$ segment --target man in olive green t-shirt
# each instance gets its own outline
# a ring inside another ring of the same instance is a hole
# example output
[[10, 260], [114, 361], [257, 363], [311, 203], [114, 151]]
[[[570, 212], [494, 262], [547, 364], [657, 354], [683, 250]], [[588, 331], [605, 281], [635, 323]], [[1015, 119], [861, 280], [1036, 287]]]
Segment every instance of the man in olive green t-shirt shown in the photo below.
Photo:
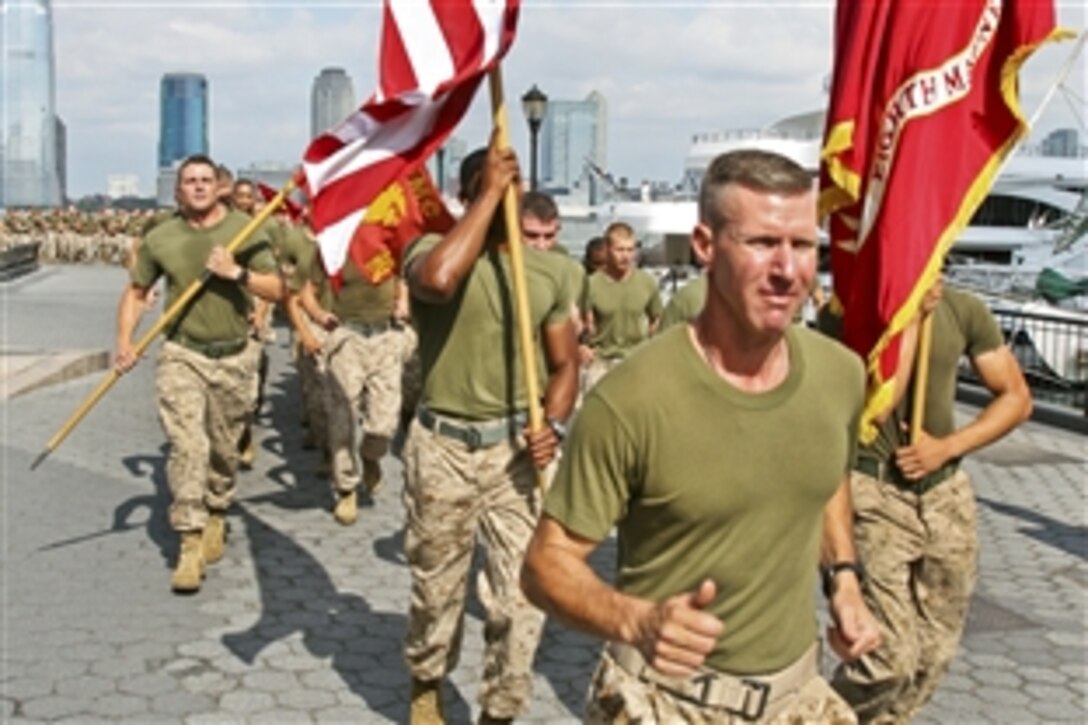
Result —
[[224, 249], [250, 221], [246, 215], [228, 210], [216, 197], [215, 164], [206, 156], [192, 156], [179, 166], [176, 195], [181, 214], [153, 228], [140, 246], [119, 304], [117, 318], [116, 367], [122, 373], [137, 363], [132, 339], [149, 291], [159, 277], [166, 277], [168, 307], [193, 283], [206, 278], [196, 296], [166, 328], [166, 338], [158, 357], [156, 383], [159, 417], [171, 444], [166, 474], [173, 498], [169, 513], [171, 526], [181, 534], [181, 550], [171, 583], [176, 592], [198, 591], [206, 564], [222, 557], [225, 533], [224, 515], [233, 495], [239, 438], [255, 399], [259, 345], [248, 337], [249, 294], [274, 301], [283, 295], [283, 285], [267, 238], [257, 231], [232, 255]]
[[662, 302], [657, 283], [649, 274], [635, 267], [636, 252], [634, 231], [627, 223], [614, 222], [605, 230], [606, 263], [604, 268], [590, 275], [586, 283], [583, 303], [584, 325], [582, 358], [587, 361], [583, 390], [590, 390], [601, 377], [614, 367], [641, 342], [653, 334], [662, 312]]
[[[854, 528], [858, 549], [873, 584], [864, 593], [880, 620], [883, 642], [879, 649], [837, 670], [832, 684], [866, 722], [910, 722], [930, 699], [955, 655], [964, 627], [977, 572], [979, 550], [975, 498], [971, 480], [959, 464], [964, 456], [1002, 437], [1028, 417], [1032, 407], [1030, 390], [991, 313], [980, 299], [963, 291], [945, 288], [938, 282], [923, 301], [923, 310], [932, 310], [933, 327], [921, 436], [911, 443], [908, 420], [913, 396], [910, 380], [918, 339], [918, 320], [905, 331], [891, 405], [879, 417], [876, 439], [861, 448], [850, 482], [855, 509]], [[957, 428], [953, 412], [959, 361], [965, 355], [994, 399], [973, 419]], [[837, 322], [824, 312], [819, 320], [824, 331], [835, 333]]]
[[324, 356], [324, 343], [328, 333], [317, 323], [317, 316], [331, 305], [331, 292], [325, 284], [315, 290], [316, 309], [308, 310], [302, 305], [301, 291], [312, 276], [313, 267], [321, 264], [316, 241], [302, 222], [288, 226], [279, 262], [287, 277], [287, 299], [283, 305], [294, 332], [293, 356], [298, 370], [303, 409], [300, 413], [304, 430], [303, 449], [318, 449], [322, 455], [316, 471], [319, 476], [327, 476], [332, 472], [327, 440], [327, 371]]
[[[239, 440], [240, 462], [243, 467], [251, 467], [256, 457], [256, 448], [252, 433], [252, 419], [256, 417], [263, 402], [269, 362], [268, 354], [263, 345], [275, 341], [271, 329], [271, 320], [273, 305], [257, 297], [253, 297], [252, 309], [249, 316], [251, 335], [262, 344], [260, 355], [258, 382], [258, 393], [253, 412]], [[233, 182], [230, 198], [232, 210], [251, 216], [258, 214], [256, 186], [250, 179], [240, 178]], [[278, 259], [282, 251], [285, 229], [279, 221], [269, 217], [261, 226], [261, 231], [270, 241], [272, 252]]]
[[[354, 261], [348, 259], [340, 270], [338, 289], [334, 291], [321, 264], [310, 264], [311, 274], [301, 290], [302, 304], [318, 325], [328, 333], [322, 345], [322, 354], [328, 374], [326, 390], [327, 435], [335, 500], [333, 510], [335, 521], [350, 526], [357, 520], [357, 489], [361, 481], [372, 498], [382, 484], [381, 459], [388, 450], [400, 417], [402, 334], [399, 327], [407, 317], [407, 309], [396, 306], [402, 281], [392, 274], [374, 283], [365, 277]], [[358, 463], [356, 462], [355, 443], [360, 427], [362, 432]], [[328, 290], [324, 306], [318, 299], [319, 290]]]
[[558, 243], [561, 225], [558, 208], [553, 198], [545, 193], [537, 191], [529, 191], [522, 196], [520, 210], [522, 237], [525, 244], [530, 247], [559, 255], [563, 262], [568, 279], [567, 284], [575, 300], [570, 309], [576, 335], [581, 334], [581, 315], [578, 304], [584, 292], [586, 274], [580, 262], [571, 257], [566, 249]]
[[[864, 371], [856, 356], [792, 322], [810, 287], [817, 256], [815, 197], [809, 174], [791, 160], [764, 151], [745, 150], [722, 155], [712, 161], [703, 180], [692, 250], [707, 271], [708, 302], [694, 323], [676, 326], [638, 349], [588, 394], [573, 427], [526, 559], [521, 580], [530, 599], [562, 621], [609, 641], [593, 679], [586, 712], [587, 722], [705, 722], [762, 721], [852, 722], [851, 711], [818, 674], [817, 613], [812, 590], [822, 561], [833, 624], [830, 641], [840, 656], [854, 658], [878, 644], [877, 624], [863, 602], [851, 531], [851, 510], [847, 480], [864, 392]], [[615, 526], [619, 542], [615, 586], [602, 582], [586, 560]]]
[[522, 354], [516, 332], [513, 282], [502, 201], [508, 185], [518, 182], [518, 164], [512, 150], [499, 150], [495, 133], [489, 148], [468, 155], [460, 168], [461, 194], [467, 212], [445, 236], [427, 235], [409, 247], [404, 261], [411, 297], [412, 316], [418, 330], [423, 382], [421, 403], [404, 447], [406, 526], [405, 551], [413, 578], [405, 657], [412, 678], [411, 723], [443, 722], [440, 683], [457, 662], [466, 596], [465, 586], [478, 540], [485, 550], [484, 574], [478, 580], [480, 600], [486, 610], [484, 669], [479, 697], [482, 723], [509, 722], [527, 708], [531, 694], [533, 657], [542, 630], [543, 615], [525, 600], [516, 579], [539, 509], [535, 472], [554, 460], [577, 390], [576, 339], [569, 316], [572, 302], [560, 256], [527, 247], [522, 250], [531, 330], [536, 343], [546, 425], [535, 431], [526, 431], [528, 401]]
[[658, 329], [658, 333], [676, 324], [688, 323], [696, 319], [703, 308], [707, 294], [707, 281], [705, 273], [701, 271], [698, 276], [686, 284], [671, 297], [666, 305]]

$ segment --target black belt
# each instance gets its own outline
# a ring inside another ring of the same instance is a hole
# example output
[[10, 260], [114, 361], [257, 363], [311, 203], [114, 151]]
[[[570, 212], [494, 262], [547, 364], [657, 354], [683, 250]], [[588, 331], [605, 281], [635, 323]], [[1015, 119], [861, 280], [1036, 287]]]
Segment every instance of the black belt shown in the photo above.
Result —
[[424, 406], [420, 406], [417, 412], [417, 419], [423, 427], [439, 435], [456, 440], [466, 445], [470, 451], [493, 446], [516, 437], [527, 422], [528, 417], [524, 411], [507, 417], [478, 422], [459, 422], [446, 417], [439, 417]]
[[907, 479], [894, 463], [886, 462], [864, 456], [858, 456], [854, 467], [857, 471], [877, 480], [890, 483], [900, 489], [921, 495], [952, 477], [958, 470], [958, 462], [948, 463], [935, 471], [917, 480]]
[[248, 339], [244, 338], [236, 340], [202, 342], [180, 333], [169, 339], [173, 342], [211, 359], [219, 359], [236, 355], [242, 352], [247, 347]]
[[368, 337], [383, 333], [391, 329], [392, 325], [389, 321], [385, 321], [372, 323], [367, 323], [347, 320], [340, 323], [345, 327], [365, 337]]

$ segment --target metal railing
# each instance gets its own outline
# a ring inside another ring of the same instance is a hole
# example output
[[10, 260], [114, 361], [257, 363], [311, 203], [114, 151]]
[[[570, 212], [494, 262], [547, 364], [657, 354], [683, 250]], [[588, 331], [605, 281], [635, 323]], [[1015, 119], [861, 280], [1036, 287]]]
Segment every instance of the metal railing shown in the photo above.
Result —
[[[1043, 403], [1071, 414], [1088, 417], [1088, 317], [1079, 318], [1073, 315], [1047, 314], [994, 308], [993, 313], [1032, 390], [1036, 403]], [[961, 369], [960, 380], [969, 383], [977, 383], [978, 379], [968, 365]]]

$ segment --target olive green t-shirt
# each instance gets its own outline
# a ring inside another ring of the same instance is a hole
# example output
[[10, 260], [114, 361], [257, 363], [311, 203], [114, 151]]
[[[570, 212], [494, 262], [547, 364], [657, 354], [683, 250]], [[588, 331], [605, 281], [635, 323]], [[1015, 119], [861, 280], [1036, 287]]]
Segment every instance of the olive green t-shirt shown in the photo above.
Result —
[[724, 632], [707, 660], [710, 666], [737, 675], [769, 673], [795, 661], [817, 638], [815, 590], [824, 506], [851, 468], [864, 391], [863, 369], [858, 358], [835, 342], [796, 326], [787, 330], [790, 369], [784, 382], [765, 393], [744, 393], [713, 372], [695, 346], [687, 325], [677, 325], [646, 343], [594, 387], [574, 421], [554, 483], [545, 498], [544, 511], [577, 535], [600, 542], [617, 526], [618, 555], [615, 585], [621, 591], [654, 601], [694, 590], [705, 577], [715, 581], [718, 594], [707, 610], [724, 622]]
[[[971, 294], [945, 285], [940, 302], [934, 310], [929, 369], [926, 388], [923, 429], [934, 437], [945, 437], [955, 431], [954, 406], [959, 362], [962, 357], [974, 358], [997, 349], [1005, 344], [1003, 335], [993, 316], [982, 300]], [[878, 436], [859, 450], [863, 455], [885, 461], [893, 460], [896, 449], [909, 444], [909, 423], [913, 402], [913, 382], [896, 408], [878, 428]], [[837, 339], [841, 336], [841, 318], [834, 316], [825, 305], [818, 314], [817, 323], [820, 330]]]
[[604, 271], [598, 271], [589, 276], [586, 287], [586, 294], [582, 306], [583, 311], [592, 311], [594, 320], [595, 332], [590, 338], [589, 343], [599, 356], [605, 358], [622, 358], [649, 335], [649, 318], [657, 319], [662, 311], [661, 296], [654, 278], [644, 271], [635, 269], [625, 279], [617, 281]]
[[281, 266], [288, 266], [292, 269], [288, 281], [288, 288], [292, 291], [298, 291], [304, 282], [309, 279], [316, 251], [316, 244], [302, 228], [295, 226], [287, 226], [284, 230], [284, 235], [278, 258]]
[[[249, 216], [229, 210], [219, 223], [208, 229], [195, 229], [179, 216], [165, 221], [152, 229], [140, 246], [130, 276], [132, 283], [144, 288], [150, 288], [161, 275], [167, 279], [167, 308], [192, 282], [204, 275], [206, 262], [214, 246], [227, 246], [248, 222]], [[247, 313], [251, 306], [248, 294], [238, 283], [211, 275], [203, 288], [175, 321], [168, 326], [166, 336], [172, 340], [180, 333], [192, 340], [200, 343], [242, 340], [248, 335]], [[267, 237], [259, 228], [233, 253], [237, 262], [248, 269], [263, 273], [276, 272], [277, 266]]]
[[[959, 362], [963, 356], [972, 359], [1005, 345], [1003, 335], [993, 316], [983, 301], [973, 295], [945, 285], [941, 299], [934, 311], [931, 347], [925, 397], [923, 428], [928, 434], [937, 437], [947, 436], [955, 430], [954, 409]], [[879, 429], [878, 437], [864, 449], [866, 454], [886, 459], [893, 458], [896, 447], [909, 444], [909, 413], [913, 406], [914, 389], [913, 382], [897, 408]]]
[[[411, 301], [413, 319], [419, 336], [419, 352], [423, 377], [422, 401], [430, 410], [469, 420], [485, 420], [508, 416], [527, 407], [523, 368], [516, 330], [515, 306], [509, 257], [505, 252], [489, 249], [483, 252], [452, 299], [443, 304], [430, 303], [414, 296]], [[573, 297], [567, 285], [561, 256], [525, 247], [523, 251], [531, 324], [537, 356], [538, 378], [543, 386], [546, 377], [540, 328], [569, 321]], [[440, 241], [440, 235], [427, 235], [416, 241], [405, 255], [405, 269]]]
[[703, 271], [698, 277], [686, 284], [671, 297], [664, 309], [658, 330], [661, 331], [673, 325], [692, 321], [699, 315], [705, 304], [707, 293], [707, 274]]
[[322, 265], [315, 262], [310, 265], [310, 278], [319, 294], [322, 306], [329, 302], [329, 308], [341, 321], [365, 324], [373, 324], [390, 321], [395, 301], [396, 277], [390, 277], [375, 285], [364, 278], [355, 263], [349, 258], [344, 263], [340, 271], [340, 288], [334, 292]]
[[572, 297], [572, 301], [578, 302], [583, 298], [585, 290], [586, 276], [584, 268], [580, 262], [569, 255], [568, 251], [559, 245], [555, 245], [550, 251], [563, 261], [563, 267], [567, 277], [566, 283]]

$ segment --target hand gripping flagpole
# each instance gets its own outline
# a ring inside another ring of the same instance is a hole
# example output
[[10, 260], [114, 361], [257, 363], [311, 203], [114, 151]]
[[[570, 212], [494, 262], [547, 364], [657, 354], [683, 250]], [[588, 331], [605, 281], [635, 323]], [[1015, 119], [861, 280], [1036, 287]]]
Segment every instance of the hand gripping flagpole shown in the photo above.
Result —
[[[533, 341], [527, 285], [525, 276], [517, 192], [513, 183], [506, 187], [504, 198], [504, 208], [515, 298], [515, 311], [528, 400], [529, 418], [529, 430], [533, 432], [540, 430], [545, 423], [540, 401], [539, 384], [537, 377], [536, 353]], [[494, 125], [498, 131], [498, 144], [500, 148], [509, 148], [508, 122], [504, 100], [501, 66], [497, 65], [489, 74], [489, 81]], [[537, 483], [543, 490], [543, 479], [538, 470]]]
[[[115, 366], [48, 441], [44, 449], [30, 466], [31, 470], [36, 469], [64, 440], [122, 375]], [[198, 279], [193, 281], [137, 343], [133, 351], [134, 357], [139, 358], [156, 337], [180, 312], [202, 288], [211, 275], [207, 271]], [[238, 233], [225, 247], [226, 251], [232, 253], [258, 229], [284, 201], [296, 186], [296, 178], [291, 179]]]

